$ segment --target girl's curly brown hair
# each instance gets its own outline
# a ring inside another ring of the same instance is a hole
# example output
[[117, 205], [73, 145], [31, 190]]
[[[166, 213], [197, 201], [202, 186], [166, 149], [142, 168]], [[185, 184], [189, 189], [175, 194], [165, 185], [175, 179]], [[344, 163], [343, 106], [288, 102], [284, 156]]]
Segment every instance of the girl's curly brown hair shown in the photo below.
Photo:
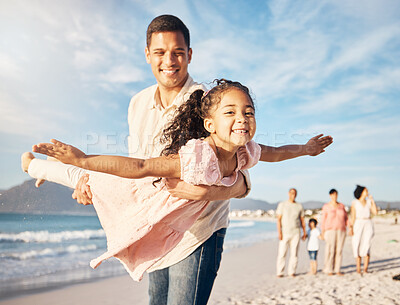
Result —
[[207, 138], [210, 134], [204, 127], [204, 119], [210, 116], [210, 110], [220, 102], [223, 93], [229, 89], [236, 88], [247, 94], [254, 108], [254, 102], [247, 87], [238, 82], [222, 79], [218, 79], [214, 81], [217, 84], [205, 94], [203, 90], [197, 90], [192, 93], [187, 101], [180, 106], [176, 112], [173, 121], [163, 130], [163, 134], [161, 138], [161, 143], [168, 143], [161, 153], [163, 155], [177, 154], [180, 148], [186, 144], [191, 139]]

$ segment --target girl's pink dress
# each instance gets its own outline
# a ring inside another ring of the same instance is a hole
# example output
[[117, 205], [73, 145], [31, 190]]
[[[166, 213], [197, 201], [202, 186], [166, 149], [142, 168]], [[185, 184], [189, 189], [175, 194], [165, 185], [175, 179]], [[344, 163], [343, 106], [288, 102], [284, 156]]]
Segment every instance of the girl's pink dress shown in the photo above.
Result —
[[[107, 252], [89, 263], [94, 269], [104, 260], [113, 256], [119, 259], [134, 280], [140, 281], [145, 271], [175, 247], [183, 237], [185, 231], [189, 229], [206, 207], [209, 201], [196, 201], [177, 198], [172, 196], [167, 190], [163, 181], [153, 186], [154, 177], [150, 177], [142, 179], [128, 179], [106, 174], [90, 173], [89, 183], [93, 196], [93, 203], [107, 238]], [[233, 174], [227, 177], [222, 177], [216, 155], [208, 143], [199, 139], [192, 139], [184, 146], [179, 151], [181, 166], [181, 179], [190, 184], [194, 184], [231, 186], [236, 182], [239, 169], [248, 169], [259, 161], [261, 151], [260, 146], [252, 141], [238, 150], [237, 155], [237, 167]]]

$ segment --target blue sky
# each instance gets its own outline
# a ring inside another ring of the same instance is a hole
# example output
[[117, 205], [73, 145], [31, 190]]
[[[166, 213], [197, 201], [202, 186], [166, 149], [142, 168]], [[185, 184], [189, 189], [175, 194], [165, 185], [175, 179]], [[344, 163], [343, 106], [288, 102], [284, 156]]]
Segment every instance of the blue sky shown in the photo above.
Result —
[[256, 101], [258, 122], [256, 140], [265, 144], [277, 146], [293, 143], [305, 143], [308, 138], [321, 132], [334, 136], [334, 144], [321, 156], [300, 158], [279, 163], [264, 163], [251, 170], [253, 188], [250, 197], [275, 202], [286, 198], [289, 187], [298, 188], [298, 200], [329, 200], [328, 191], [333, 187], [339, 190], [339, 200], [350, 205], [355, 184], [366, 185], [377, 200], [399, 201], [400, 163], [400, 1], [393, 0], [359, 1], [191, 1], [10, 1], [0, 0], [0, 7], [0, 166], [0, 189], [6, 189], [29, 179], [20, 169], [19, 160], [21, 152], [29, 150], [32, 144], [56, 138], [75, 145], [91, 153], [126, 154], [127, 109], [131, 96], [156, 82], [144, 58], [145, 32], [148, 24], [157, 14], [173, 14], [181, 18], [190, 29], [193, 53], [189, 71], [196, 81], [207, 83], [221, 77], [240, 81], [251, 88]]

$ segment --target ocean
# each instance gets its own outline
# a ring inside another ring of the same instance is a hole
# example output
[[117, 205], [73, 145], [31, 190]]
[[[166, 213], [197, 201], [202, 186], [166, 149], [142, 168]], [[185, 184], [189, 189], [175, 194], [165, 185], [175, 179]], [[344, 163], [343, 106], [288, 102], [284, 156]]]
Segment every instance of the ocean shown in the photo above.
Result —
[[[125, 270], [117, 260], [112, 258], [104, 262], [94, 271], [89, 265], [90, 260], [99, 256], [106, 251], [106, 242], [105, 235], [96, 216], [37, 215], [19, 214], [0, 214], [0, 299], [12, 297], [76, 283], [81, 283], [112, 276], [127, 274]], [[232, 220], [228, 229], [224, 245], [224, 251], [229, 251], [234, 248], [248, 246], [255, 243], [277, 237], [276, 224], [271, 222], [240, 220]]]

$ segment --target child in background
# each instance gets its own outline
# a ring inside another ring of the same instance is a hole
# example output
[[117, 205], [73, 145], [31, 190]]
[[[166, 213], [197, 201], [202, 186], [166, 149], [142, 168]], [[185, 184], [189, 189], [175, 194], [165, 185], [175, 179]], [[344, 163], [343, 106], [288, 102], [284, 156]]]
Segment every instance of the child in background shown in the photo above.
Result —
[[121, 261], [134, 280], [140, 280], [144, 272], [175, 247], [184, 234], [201, 214], [209, 202], [181, 199], [171, 196], [162, 181], [153, 185], [154, 177], [171, 178], [179, 178], [188, 183], [194, 184], [232, 186], [236, 181], [239, 170], [250, 168], [259, 161], [276, 162], [305, 155], [316, 156], [332, 143], [332, 137], [319, 135], [312, 138], [304, 145], [289, 145], [276, 148], [259, 144], [252, 141], [256, 128], [254, 103], [247, 88], [239, 83], [220, 79], [216, 86], [206, 93], [201, 90], [194, 91], [187, 102], [180, 106], [172, 123], [162, 133], [167, 144], [160, 157], [143, 160], [129, 157], [97, 155], [87, 155], [73, 146], [54, 140], [50, 143], [42, 143], [34, 146], [32, 150], [55, 158], [64, 163], [35, 159], [31, 153], [25, 153], [22, 157], [22, 168], [34, 178], [39, 178], [73, 187], [79, 179], [89, 169], [89, 182], [93, 195], [93, 204], [106, 234], [108, 251], [90, 263], [94, 269], [104, 260], [114, 256]]
[[321, 239], [321, 233], [319, 229], [317, 227], [317, 220], [313, 218], [312, 217], [309, 221], [308, 240], [307, 249], [309, 254], [310, 260], [310, 274], [316, 275], [317, 271], [317, 256], [319, 248], [319, 239]]

